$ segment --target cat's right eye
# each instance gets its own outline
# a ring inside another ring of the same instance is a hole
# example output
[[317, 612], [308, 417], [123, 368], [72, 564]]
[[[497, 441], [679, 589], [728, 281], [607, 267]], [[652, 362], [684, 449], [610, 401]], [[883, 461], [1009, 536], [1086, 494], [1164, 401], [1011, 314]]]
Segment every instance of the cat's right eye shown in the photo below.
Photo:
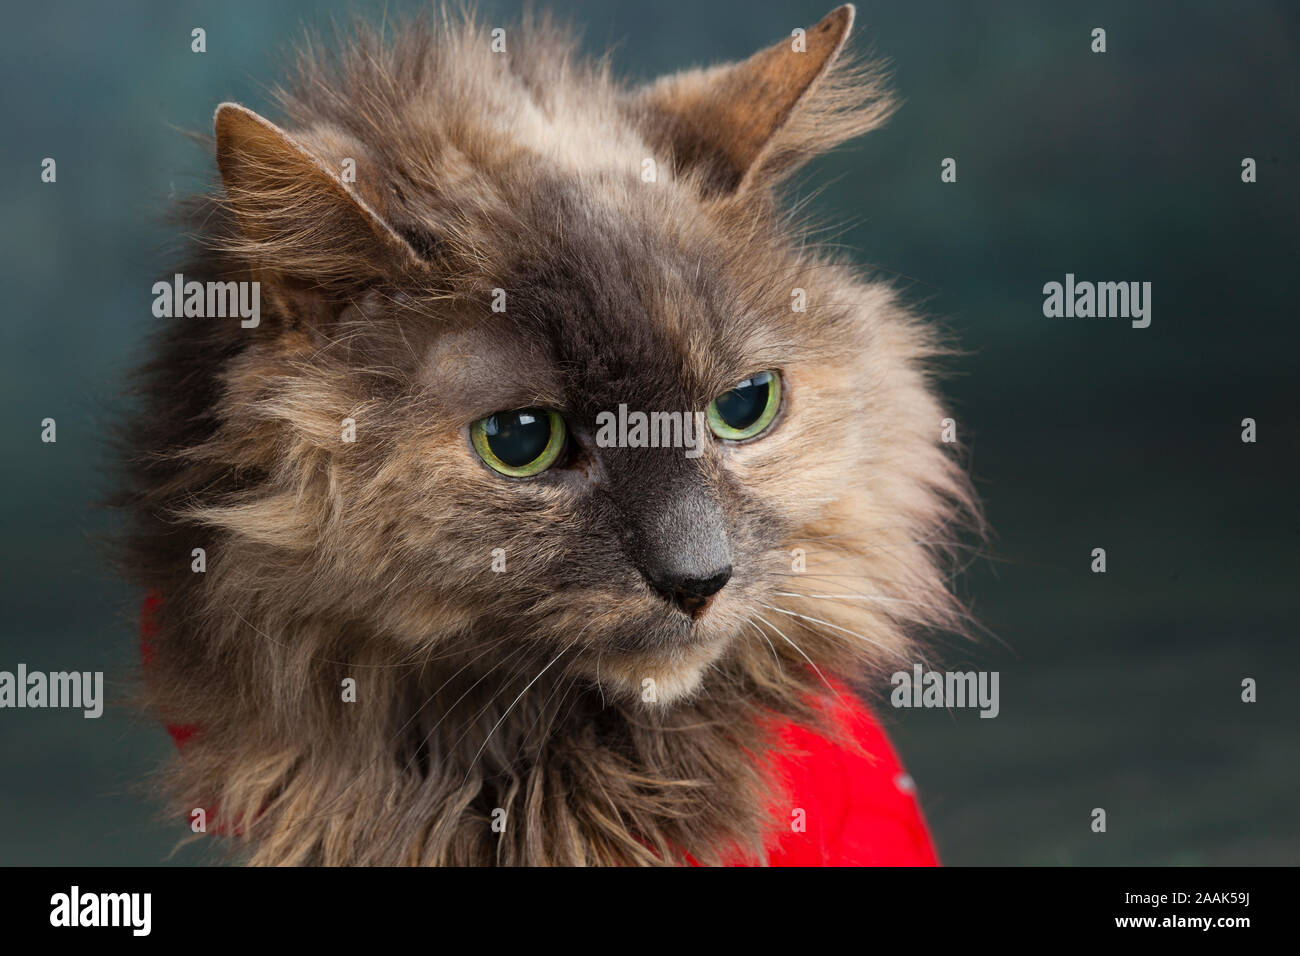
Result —
[[505, 476], [517, 478], [533, 477], [547, 470], [557, 461], [564, 447], [566, 431], [563, 418], [556, 412], [541, 408], [528, 408], [494, 413], [473, 423], [470, 428], [471, 443], [480, 457], [490, 468]]

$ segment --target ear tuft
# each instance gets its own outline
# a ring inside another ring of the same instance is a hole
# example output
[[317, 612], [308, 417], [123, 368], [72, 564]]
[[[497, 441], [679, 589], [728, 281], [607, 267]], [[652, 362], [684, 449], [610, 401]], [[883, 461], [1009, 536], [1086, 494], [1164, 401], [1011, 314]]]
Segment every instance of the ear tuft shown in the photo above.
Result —
[[274, 273], [320, 285], [351, 285], [421, 268], [422, 260], [373, 205], [351, 188], [311, 149], [269, 120], [238, 104], [222, 103], [214, 115], [217, 163], [225, 189], [226, 201], [239, 227], [239, 235], [228, 242], [231, 252]]
[[855, 19], [855, 7], [845, 3], [800, 36], [794, 35], [736, 64], [680, 73], [662, 78], [639, 94], [635, 106], [652, 146], [671, 152], [679, 172], [698, 174], [707, 195], [723, 195], [774, 182], [814, 156], [880, 125], [895, 108], [878, 68], [859, 66], [841, 55]]

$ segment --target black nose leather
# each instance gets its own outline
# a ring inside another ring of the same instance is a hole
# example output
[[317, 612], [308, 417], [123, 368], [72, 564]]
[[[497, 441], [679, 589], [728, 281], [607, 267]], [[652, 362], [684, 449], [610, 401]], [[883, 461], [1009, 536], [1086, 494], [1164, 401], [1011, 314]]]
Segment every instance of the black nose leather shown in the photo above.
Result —
[[694, 619], [703, 614], [713, 598], [728, 582], [732, 574], [732, 567], [728, 566], [706, 577], [665, 574], [652, 579], [652, 584], [666, 597], [674, 601], [681, 610], [688, 614]]

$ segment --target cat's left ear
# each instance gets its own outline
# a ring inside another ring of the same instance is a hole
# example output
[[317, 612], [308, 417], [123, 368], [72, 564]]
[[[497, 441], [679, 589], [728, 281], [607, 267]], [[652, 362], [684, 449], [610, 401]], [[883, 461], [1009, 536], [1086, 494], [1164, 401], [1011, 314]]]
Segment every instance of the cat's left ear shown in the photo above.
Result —
[[797, 168], [813, 156], [880, 125], [895, 107], [878, 70], [856, 66], [841, 55], [856, 16], [853, 4], [838, 7], [812, 28], [793, 31], [790, 37], [738, 63], [669, 75], [637, 93], [632, 107], [652, 148], [669, 153], [678, 174], [697, 174], [707, 196], [726, 195], [769, 184]]

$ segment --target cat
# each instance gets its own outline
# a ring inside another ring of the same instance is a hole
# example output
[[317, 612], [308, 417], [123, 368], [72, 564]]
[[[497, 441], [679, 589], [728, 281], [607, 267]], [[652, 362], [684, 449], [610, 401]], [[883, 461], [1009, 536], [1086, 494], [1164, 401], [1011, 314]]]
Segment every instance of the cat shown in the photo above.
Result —
[[[961, 629], [965, 614], [945, 576], [958, 530], [978, 512], [963, 469], [939, 436], [944, 414], [930, 378], [943, 341], [891, 288], [816, 245], [808, 222], [783, 204], [783, 186], [807, 160], [880, 125], [895, 107], [880, 69], [844, 52], [855, 11], [848, 5], [746, 60], [632, 86], [578, 53], [573, 31], [541, 16], [500, 31], [447, 11], [384, 32], [356, 24], [331, 52], [309, 43], [278, 98], [279, 122], [227, 102], [214, 115], [218, 185], [187, 208], [195, 249], [186, 279], [258, 284], [261, 319], [175, 317], [162, 321], [140, 379], [140, 410], [125, 429], [125, 567], [150, 596], [142, 703], [185, 741], [164, 775], [172, 807], [188, 819], [198, 807], [248, 864], [652, 865], [767, 861], [781, 785], [771, 771], [781, 721], [838, 735], [829, 704], [905, 661], [923, 631]], [[597, 419], [620, 410], [684, 414], [711, 429], [698, 449], [595, 440]]]

